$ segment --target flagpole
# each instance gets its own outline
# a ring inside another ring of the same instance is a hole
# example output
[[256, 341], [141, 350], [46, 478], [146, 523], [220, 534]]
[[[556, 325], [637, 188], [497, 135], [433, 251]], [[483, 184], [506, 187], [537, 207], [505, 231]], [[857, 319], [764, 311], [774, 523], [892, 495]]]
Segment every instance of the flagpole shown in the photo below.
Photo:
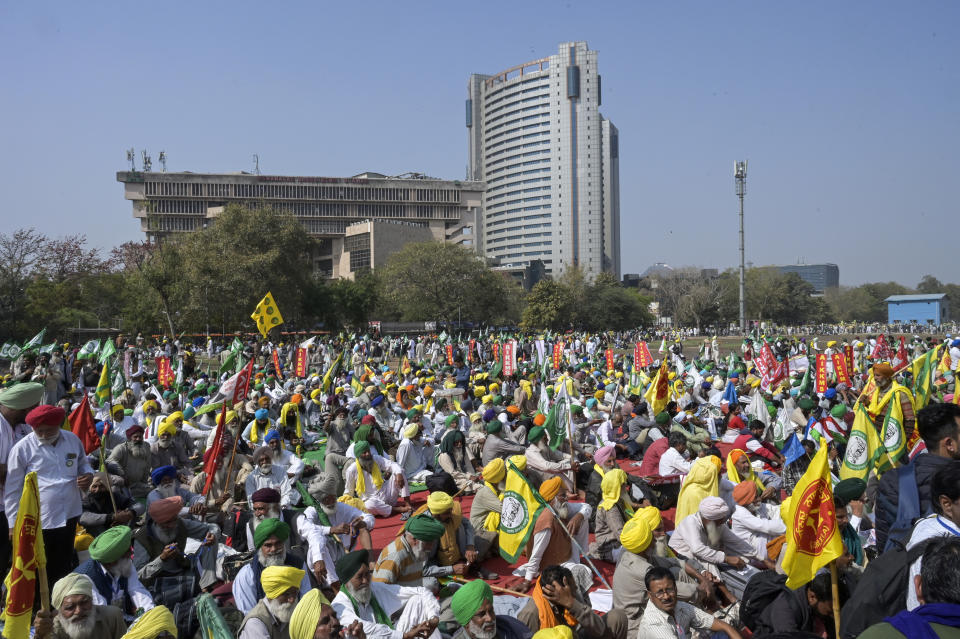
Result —
[[839, 581], [838, 572], [835, 559], [830, 564], [831, 586], [832, 604], [835, 629], [835, 636], [840, 638], [840, 628], [841, 618], [839, 598]]
[[[587, 553], [568, 529], [565, 523], [553, 507], [549, 503], [544, 502], [546, 506], [554, 516], [557, 522], [573, 543], [582, 557], [608, 590], [612, 590], [611, 586], [607, 581], [602, 574], [596, 567], [589, 557]], [[584, 518], [582, 525], [588, 525], [588, 522]]]
[[[229, 464], [228, 465], [228, 470], [223, 491], [221, 497], [223, 496], [230, 487], [230, 476], [231, 476], [238, 444], [240, 437], [240, 429], [238, 428], [237, 434], [234, 438], [234, 443]], [[228, 432], [229, 426], [225, 422], [222, 427]], [[223, 420], [226, 421], [226, 417], [225, 414]], [[224, 402], [226, 402], [225, 398]]]

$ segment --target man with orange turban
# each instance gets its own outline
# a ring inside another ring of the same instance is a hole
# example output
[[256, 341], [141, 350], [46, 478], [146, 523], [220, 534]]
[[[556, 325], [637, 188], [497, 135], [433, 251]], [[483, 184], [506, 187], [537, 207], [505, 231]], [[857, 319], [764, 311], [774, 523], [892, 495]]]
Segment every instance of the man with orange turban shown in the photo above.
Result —
[[578, 543], [580, 549], [586, 550], [589, 540], [589, 523], [592, 513], [591, 507], [584, 503], [568, 503], [561, 477], [555, 476], [542, 483], [539, 488], [540, 495], [549, 506], [542, 510], [535, 523], [533, 533], [528, 541], [525, 553], [529, 560], [514, 571], [514, 575], [523, 576], [525, 580], [516, 588], [521, 592], [526, 592], [533, 587], [542, 567], [553, 565], [564, 565], [572, 570], [578, 579], [591, 579], [589, 568], [580, 564], [580, 551], [563, 528], [564, 526]]

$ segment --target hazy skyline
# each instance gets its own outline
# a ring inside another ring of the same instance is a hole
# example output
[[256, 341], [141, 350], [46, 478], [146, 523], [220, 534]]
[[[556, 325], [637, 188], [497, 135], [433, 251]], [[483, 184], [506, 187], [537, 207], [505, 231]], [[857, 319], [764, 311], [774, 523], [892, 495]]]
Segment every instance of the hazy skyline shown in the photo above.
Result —
[[960, 4], [952, 2], [728, 3], [487, 2], [482, 5], [443, 3], [221, 3], [94, 4], [8, 3], [0, 8], [0, 53], [4, 55], [0, 176], [4, 232], [31, 225], [50, 235], [86, 233], [92, 245], [104, 247], [144, 238], [114, 172], [126, 169], [125, 149], [149, 149], [157, 171], [159, 150], [167, 151], [169, 171], [219, 172], [252, 170], [255, 152], [265, 174], [347, 176], [370, 170], [391, 175], [414, 171], [448, 179], [463, 179], [467, 162], [467, 137], [463, 115], [469, 74], [490, 73], [555, 53], [558, 42], [584, 40], [598, 52], [604, 92], [601, 112], [620, 129], [622, 272], [639, 273], [655, 262], [725, 269], [738, 264], [737, 205], [733, 181], [733, 161], [749, 159], [746, 205], [747, 260], [754, 265], [835, 262], [843, 285], [892, 280], [913, 287], [927, 272], [946, 282], [959, 282], [951, 245], [929, 240], [954, 228], [960, 193]]

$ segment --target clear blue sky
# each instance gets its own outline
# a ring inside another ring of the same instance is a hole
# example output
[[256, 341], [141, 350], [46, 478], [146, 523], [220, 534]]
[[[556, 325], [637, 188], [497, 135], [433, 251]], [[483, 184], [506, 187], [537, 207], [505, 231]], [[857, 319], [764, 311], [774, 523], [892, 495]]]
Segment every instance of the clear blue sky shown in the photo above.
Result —
[[925, 272], [958, 283], [956, 234], [960, 180], [960, 2], [370, 2], [275, 2], [65, 3], [7, 2], [0, 5], [0, 116], [0, 216], [5, 231], [31, 225], [53, 235], [85, 231], [94, 245], [107, 247], [142, 236], [113, 174], [126, 166], [124, 149], [136, 147], [169, 154], [168, 170], [219, 171], [252, 170], [252, 153], [258, 153], [264, 173], [338, 176], [369, 170], [391, 174], [418, 171], [445, 178], [463, 178], [467, 153], [462, 109], [470, 72], [493, 72], [556, 52], [558, 42], [583, 39], [598, 52], [604, 90], [602, 112], [620, 128], [623, 272], [640, 272], [653, 262], [725, 268], [738, 263], [733, 161], [748, 158], [747, 259], [756, 264], [831, 261], [840, 265], [841, 284], [893, 279], [913, 287]]

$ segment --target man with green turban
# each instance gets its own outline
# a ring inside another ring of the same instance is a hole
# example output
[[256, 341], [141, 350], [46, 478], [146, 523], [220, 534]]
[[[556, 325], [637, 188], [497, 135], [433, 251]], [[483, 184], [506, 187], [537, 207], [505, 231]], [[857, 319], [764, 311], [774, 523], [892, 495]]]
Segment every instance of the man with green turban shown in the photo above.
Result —
[[290, 526], [281, 519], [269, 518], [259, 523], [254, 532], [254, 543], [257, 551], [252, 560], [241, 568], [233, 582], [232, 591], [237, 608], [246, 615], [264, 598], [265, 594], [261, 577], [264, 569], [273, 566], [288, 566], [305, 571], [300, 583], [301, 597], [312, 588], [306, 572], [307, 568], [303, 559], [297, 555], [287, 552], [285, 543], [290, 536]]
[[132, 531], [128, 526], [114, 526], [97, 536], [88, 549], [90, 557], [73, 571], [88, 576], [94, 585], [92, 596], [93, 603], [98, 606], [112, 605], [122, 611], [127, 624], [136, 618], [138, 609], [149, 610], [155, 606], [153, 598], [139, 580], [137, 572], [131, 559]]
[[499, 458], [506, 459], [507, 457], [524, 453], [525, 445], [506, 439], [502, 435], [502, 430], [503, 424], [495, 416], [486, 422], [485, 430], [487, 434], [483, 446], [481, 454], [481, 462], [484, 467], [494, 459]]
[[[349, 628], [359, 621], [365, 634], [370, 639], [440, 639], [440, 634], [436, 631], [440, 613], [439, 601], [429, 589], [404, 580], [403, 585], [382, 582], [373, 578], [369, 565], [369, 555], [367, 550], [359, 550], [347, 554], [337, 560], [335, 568], [341, 580], [340, 590], [332, 600], [331, 605], [344, 628]], [[399, 617], [396, 622], [391, 621], [399, 610]], [[421, 532], [419, 523], [413, 527]], [[408, 521], [408, 528], [416, 517]]]
[[[376, 453], [367, 439], [355, 439], [348, 457], [353, 457], [346, 466], [344, 475], [345, 491], [348, 496], [357, 498], [363, 501], [366, 511], [376, 516], [387, 517], [398, 512], [407, 512], [412, 509], [409, 486], [406, 480], [403, 469], [398, 463]], [[356, 433], [358, 438], [365, 427], [361, 426]], [[400, 505], [401, 497], [405, 503]]]
[[548, 444], [545, 427], [541, 426], [532, 427], [528, 434], [528, 440], [529, 444], [524, 453], [527, 458], [528, 471], [537, 485], [555, 476], [562, 478], [567, 493], [575, 491], [574, 472], [579, 469], [579, 464], [572, 462], [569, 454], [563, 452], [559, 449], [553, 450]]
[[440, 590], [436, 577], [453, 574], [449, 566], [441, 567], [430, 561], [436, 551], [437, 543], [446, 531], [444, 524], [427, 514], [420, 514], [411, 517], [397, 538], [383, 549], [378, 559], [373, 577], [373, 581], [385, 583], [400, 583], [408, 585], [424, 585], [435, 591]]
[[499, 616], [495, 614], [493, 604], [493, 594], [489, 585], [484, 581], [477, 579], [457, 589], [450, 602], [451, 611], [459, 627], [453, 635], [453, 639], [528, 639], [531, 630], [518, 620], [510, 616]]

